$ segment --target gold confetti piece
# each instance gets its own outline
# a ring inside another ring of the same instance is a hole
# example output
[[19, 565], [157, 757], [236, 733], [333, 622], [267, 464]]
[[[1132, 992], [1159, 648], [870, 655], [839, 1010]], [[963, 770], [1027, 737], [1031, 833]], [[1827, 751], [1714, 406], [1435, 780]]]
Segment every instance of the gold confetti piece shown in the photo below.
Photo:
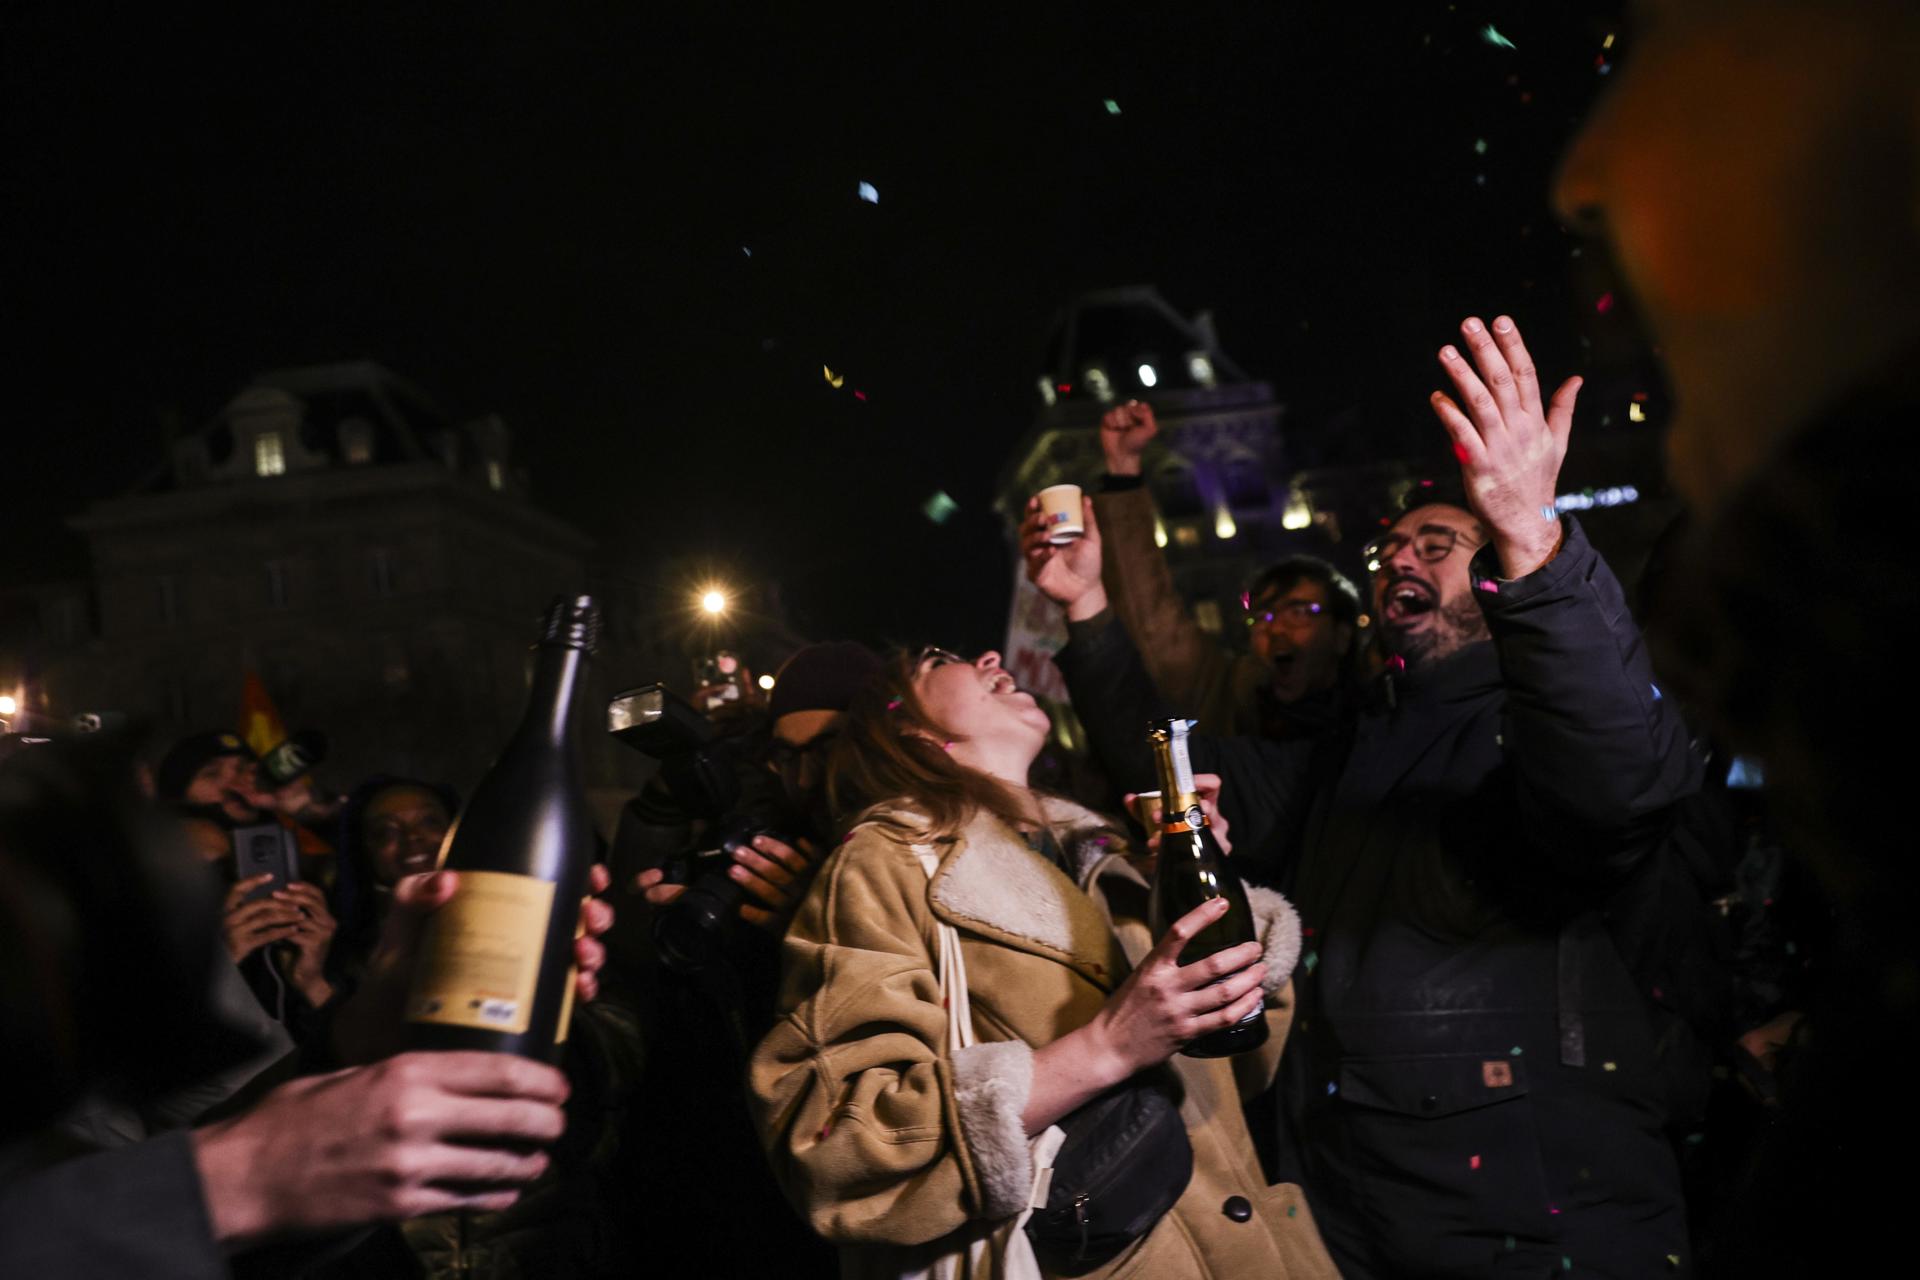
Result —
[[823, 365], [823, 372], [825, 379], [830, 386], [837, 389], [843, 386], [845, 380], [843, 375], [835, 372], [829, 367]]

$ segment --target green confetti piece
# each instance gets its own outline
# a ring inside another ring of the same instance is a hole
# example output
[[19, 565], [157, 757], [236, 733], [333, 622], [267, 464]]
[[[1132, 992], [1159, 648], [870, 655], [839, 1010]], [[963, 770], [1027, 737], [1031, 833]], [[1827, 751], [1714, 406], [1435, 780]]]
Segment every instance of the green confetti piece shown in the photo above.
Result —
[[1563, 1270], [1570, 1272], [1572, 1267], [1570, 1256], [1563, 1255], [1561, 1261]]
[[1476, 154], [1485, 155], [1488, 149], [1488, 145], [1485, 139], [1476, 139], [1473, 148]]
[[1311, 951], [1306, 954], [1303, 959], [1304, 968], [1309, 973], [1313, 972], [1317, 965], [1318, 961], [1317, 951]]
[[1511, 50], [1518, 48], [1506, 37], [1492, 24], [1488, 24], [1479, 31], [1481, 37], [1486, 44]]
[[1108, 114], [1116, 116], [1122, 114], [1120, 106], [1115, 100], [1109, 98], [1104, 100], [1104, 105]]
[[1521, 1056], [1523, 1052], [1523, 1047], [1515, 1045], [1510, 1051], [1510, 1056]]

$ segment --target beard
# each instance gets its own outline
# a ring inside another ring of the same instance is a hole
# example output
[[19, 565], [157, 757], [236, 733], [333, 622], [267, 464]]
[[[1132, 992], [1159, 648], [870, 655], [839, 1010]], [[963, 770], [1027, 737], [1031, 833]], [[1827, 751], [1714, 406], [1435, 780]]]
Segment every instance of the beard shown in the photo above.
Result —
[[1437, 609], [1429, 626], [1415, 630], [1382, 624], [1382, 645], [1389, 654], [1400, 657], [1409, 669], [1434, 663], [1473, 643], [1490, 638], [1490, 632], [1477, 600], [1468, 593]]

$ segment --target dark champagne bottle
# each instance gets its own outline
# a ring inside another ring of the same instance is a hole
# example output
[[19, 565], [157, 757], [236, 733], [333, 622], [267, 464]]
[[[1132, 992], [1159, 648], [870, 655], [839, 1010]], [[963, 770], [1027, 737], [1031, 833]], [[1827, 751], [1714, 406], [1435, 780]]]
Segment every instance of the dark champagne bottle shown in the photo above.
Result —
[[599, 615], [591, 596], [559, 597], [549, 606], [538, 643], [528, 705], [518, 729], [483, 778], [446, 837], [438, 865], [460, 873], [454, 898], [430, 917], [423, 932], [406, 1007], [409, 1047], [427, 1049], [484, 1049], [555, 1061], [568, 1032], [575, 983], [573, 948], [597, 839], [582, 785], [576, 722], [588, 663], [598, 638]]
[[[1160, 845], [1149, 905], [1149, 928], [1158, 940], [1175, 921], [1210, 900], [1223, 897], [1229, 902], [1228, 912], [1193, 938], [1180, 954], [1180, 964], [1190, 964], [1257, 937], [1245, 889], [1220, 848], [1195, 790], [1187, 743], [1190, 720], [1172, 719], [1156, 721], [1148, 733], [1157, 762], [1164, 805]], [[1188, 1043], [1180, 1052], [1198, 1058], [1222, 1057], [1259, 1047], [1269, 1036], [1263, 1008], [1256, 1008], [1245, 1020]]]

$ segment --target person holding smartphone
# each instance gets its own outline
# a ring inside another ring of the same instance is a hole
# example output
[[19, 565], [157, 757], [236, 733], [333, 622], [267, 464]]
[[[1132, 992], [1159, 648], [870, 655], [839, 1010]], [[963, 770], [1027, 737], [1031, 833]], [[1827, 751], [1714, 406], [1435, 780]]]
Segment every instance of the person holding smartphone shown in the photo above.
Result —
[[301, 1040], [315, 1012], [336, 996], [336, 986], [329, 974], [329, 954], [337, 926], [321, 888], [301, 878], [297, 845], [291, 832], [272, 819], [273, 797], [260, 787], [255, 754], [237, 734], [206, 730], [178, 741], [155, 769], [156, 797], [181, 817], [193, 847], [219, 872], [227, 886], [222, 906], [222, 933], [226, 948], [264, 1008]]

